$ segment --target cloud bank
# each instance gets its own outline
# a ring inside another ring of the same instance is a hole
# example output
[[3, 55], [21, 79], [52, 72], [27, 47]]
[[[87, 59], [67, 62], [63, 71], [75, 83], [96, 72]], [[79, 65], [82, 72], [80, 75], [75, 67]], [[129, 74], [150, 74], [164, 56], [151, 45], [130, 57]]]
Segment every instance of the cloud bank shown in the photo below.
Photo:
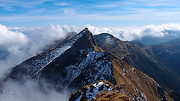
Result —
[[[151, 37], [158, 37], [158, 38], [166, 36], [175, 36], [180, 37], [179, 33], [176, 33], [176, 31], [180, 31], [180, 24], [175, 24], [171, 23], [169, 24], [165, 24], [157, 26], [155, 25], [148, 25], [143, 27], [133, 28], [134, 27], [130, 28], [118, 28], [102, 27], [97, 27], [89, 25], [86, 25], [87, 29], [88, 27], [89, 29], [92, 33], [96, 35], [96, 34], [103, 33], [109, 33], [113, 35], [121, 40], [126, 41], [130, 41], [138, 39], [140, 39], [146, 36]], [[172, 31], [174, 31], [174, 33], [170, 33], [168, 32], [169, 30]]]
[[42, 28], [19, 28], [17, 27], [13, 28], [9, 28], [5, 26], [0, 24], [0, 70], [1, 68], [0, 74], [0, 78], [6, 73], [8, 73], [5, 71], [9, 71], [9, 69], [20, 63], [26, 59], [43, 51], [44, 48], [51, 44], [56, 40], [59, 40], [65, 38], [68, 34], [66, 33], [74, 31], [78, 31], [76, 27], [75, 26], [71, 26], [63, 25], [64, 26], [56, 25], [58, 26], [51, 25], [50, 27]]

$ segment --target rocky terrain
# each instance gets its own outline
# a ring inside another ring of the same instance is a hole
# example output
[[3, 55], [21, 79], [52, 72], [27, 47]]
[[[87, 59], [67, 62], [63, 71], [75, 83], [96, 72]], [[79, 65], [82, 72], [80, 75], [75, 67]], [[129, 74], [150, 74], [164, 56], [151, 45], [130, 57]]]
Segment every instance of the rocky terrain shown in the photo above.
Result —
[[76, 101], [83, 100], [90, 100], [103, 101], [101, 100], [106, 101], [112, 101], [117, 100], [115, 101], [122, 100], [120, 101], [126, 100], [124, 101], [130, 100], [143, 101], [147, 101], [147, 98], [145, 94], [141, 92], [137, 89], [131, 85], [128, 84], [115, 86], [112, 84], [110, 82], [101, 80], [101, 81], [94, 82], [94, 83], [83, 87], [83, 89], [76, 92], [71, 95], [70, 100], [71, 101], [78, 100]]

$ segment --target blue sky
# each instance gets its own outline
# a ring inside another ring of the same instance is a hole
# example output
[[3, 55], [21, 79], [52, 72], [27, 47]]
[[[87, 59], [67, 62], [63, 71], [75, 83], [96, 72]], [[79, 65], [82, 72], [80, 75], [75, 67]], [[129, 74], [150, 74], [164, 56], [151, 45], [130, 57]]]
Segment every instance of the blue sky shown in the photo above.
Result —
[[7, 26], [18, 27], [47, 26], [51, 24], [70, 25], [83, 26], [87, 24], [98, 26], [116, 27], [141, 26], [147, 25], [151, 24], [158, 25], [169, 23], [180, 23], [180, 1], [178, 0], [121, 0], [0, 0], [0, 23]]

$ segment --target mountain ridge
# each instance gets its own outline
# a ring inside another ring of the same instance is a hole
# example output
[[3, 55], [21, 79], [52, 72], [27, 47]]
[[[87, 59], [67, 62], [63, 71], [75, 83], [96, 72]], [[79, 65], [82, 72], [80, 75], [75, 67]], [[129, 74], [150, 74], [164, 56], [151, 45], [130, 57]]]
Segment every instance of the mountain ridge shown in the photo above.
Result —
[[[130, 65], [136, 68], [153, 78], [159, 83], [165, 87], [169, 87], [174, 90], [178, 91], [178, 89], [177, 89], [179, 86], [177, 79], [173, 78], [177, 76], [172, 72], [167, 70], [165, 64], [160, 61], [156, 56], [155, 58], [153, 51], [147, 46], [140, 43], [135, 42], [122, 41], [109, 34], [105, 33], [101, 33], [103, 34], [95, 35], [94, 37], [99, 46], [106, 51], [110, 52], [116, 55], [122, 59]], [[111, 40], [110, 43], [106, 40]]]
[[155, 101], [160, 101], [161, 98], [166, 99], [166, 95], [163, 90], [159, 90], [160, 88], [159, 84], [154, 80], [148, 76], [136, 69], [129, 65], [124, 61], [120, 58], [111, 53], [105, 51], [99, 47], [96, 43], [91, 32], [86, 28], [78, 34], [73, 37], [69, 40], [59, 46], [55, 48], [42, 53], [27, 60], [13, 68], [10, 74], [5, 80], [12, 79], [15, 81], [22, 81], [23, 83], [22, 77], [25, 76], [28, 78], [33, 79], [40, 85], [45, 81], [47, 83], [52, 84], [55, 89], [60, 90], [67, 87], [71, 88], [71, 93], [85, 86], [97, 81], [104, 80], [111, 82], [114, 86], [115, 84], [121, 85], [128, 84], [138, 89], [146, 95], [148, 100]]

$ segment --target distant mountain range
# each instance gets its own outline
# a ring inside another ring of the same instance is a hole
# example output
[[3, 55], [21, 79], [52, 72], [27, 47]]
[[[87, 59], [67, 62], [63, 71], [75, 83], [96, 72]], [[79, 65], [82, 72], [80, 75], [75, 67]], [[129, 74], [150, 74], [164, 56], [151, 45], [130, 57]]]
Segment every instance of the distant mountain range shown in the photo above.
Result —
[[180, 61], [179, 63], [180, 57], [180, 38], [174, 40], [172, 40], [164, 44], [160, 45], [149, 46], [148, 49], [152, 50], [153, 54], [152, 55], [157, 59], [164, 64], [165, 64], [166, 68], [167, 68], [172, 71], [176, 73], [176, 74], [180, 76]]
[[180, 38], [180, 31], [168, 30], [166, 30], [161, 33], [168, 33], [163, 35], [165, 36], [160, 37], [148, 36], [141, 37], [143, 38], [133, 40], [133, 42], [139, 42], [144, 44], [145, 45], [152, 45], [163, 44], [167, 42], [175, 39]]
[[[30, 58], [13, 68], [10, 73], [2, 82], [2, 91], [3, 89], [3, 84], [9, 80], [16, 81], [22, 83], [29, 79], [35, 80], [37, 84], [41, 85], [45, 82], [53, 85], [53, 86], [58, 92], [65, 88], [69, 88], [73, 94], [71, 96], [69, 100], [72, 101], [99, 100], [117, 100], [132, 101], [130, 100], [155, 101], [166, 100], [170, 101], [178, 99], [176, 91], [177, 92], [180, 91], [179, 73], [175, 71], [178, 67], [170, 67], [172, 62], [167, 63], [163, 58], [163, 54], [162, 49], [157, 49], [162, 47], [164, 49], [165, 46], [146, 46], [140, 43], [132, 42], [122, 41], [107, 33], [104, 33], [94, 36], [91, 33], [87, 28], [86, 28], [77, 34], [75, 32], [63, 40], [56, 41], [52, 46], [47, 47], [46, 51], [36, 56]], [[178, 49], [173, 50], [167, 50], [173, 52], [173, 54], [179, 54]], [[171, 92], [170, 89], [174, 90], [175, 92]], [[175, 59], [179, 59], [178, 55]], [[76, 91], [81, 88], [83, 90]], [[166, 56], [170, 56], [170, 52], [169, 54]], [[174, 52], [175, 50], [178, 52]]]

